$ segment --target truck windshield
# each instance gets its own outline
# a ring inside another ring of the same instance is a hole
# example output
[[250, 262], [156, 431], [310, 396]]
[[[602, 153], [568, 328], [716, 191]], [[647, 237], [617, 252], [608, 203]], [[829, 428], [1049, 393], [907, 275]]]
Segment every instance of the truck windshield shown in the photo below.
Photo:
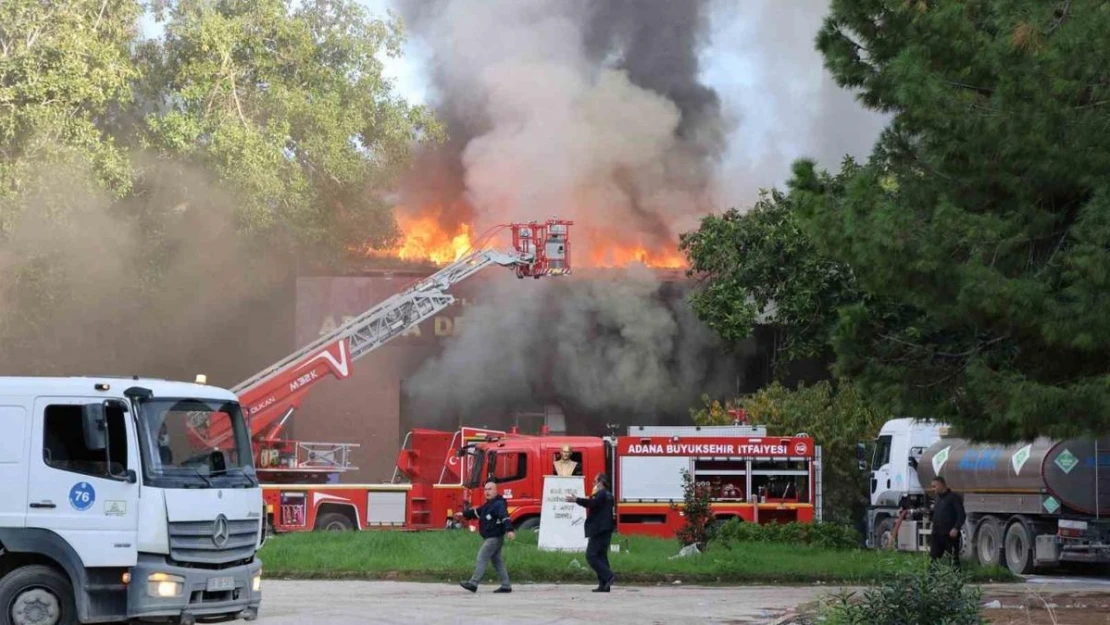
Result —
[[470, 465], [470, 471], [464, 486], [468, 488], [476, 488], [482, 486], [484, 482], [483, 470], [485, 463], [486, 452], [479, 448], [471, 448], [468, 452], [466, 457]]
[[220, 400], [190, 398], [186, 399], [153, 398], [142, 402], [139, 413], [143, 434], [144, 472], [148, 482], [165, 487], [226, 487], [255, 485], [256, 481], [252, 461], [249, 435], [238, 403]]

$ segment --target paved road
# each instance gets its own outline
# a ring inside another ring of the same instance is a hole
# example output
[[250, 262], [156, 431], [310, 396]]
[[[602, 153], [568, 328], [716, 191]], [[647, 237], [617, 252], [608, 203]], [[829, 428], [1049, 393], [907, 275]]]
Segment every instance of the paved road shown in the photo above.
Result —
[[[757, 587], [636, 586], [615, 587], [609, 595], [590, 593], [590, 586], [537, 584], [517, 585], [511, 595], [490, 594], [493, 586], [486, 584], [474, 595], [454, 585], [398, 582], [301, 581], [266, 580], [263, 587], [264, 597], [259, 625], [360, 625], [368, 623], [409, 625], [444, 624], [526, 623], [530, 625], [565, 625], [598, 621], [607, 625], [630, 624], [715, 623], [737, 625], [767, 625], [792, 608], [840, 589], [826, 586], [791, 587], [787, 586]], [[1110, 580], [1103, 578], [1030, 577], [1022, 584], [991, 585], [984, 588], [992, 596], [1019, 595], [1028, 592], [1085, 592], [1110, 593]]]
[[370, 623], [409, 625], [457, 623], [471, 625], [490, 623], [526, 623], [530, 625], [565, 625], [595, 621], [610, 625], [627, 623], [636, 625], [696, 623], [758, 624], [769, 623], [795, 605], [814, 599], [830, 589], [821, 587], [739, 587], [717, 588], [670, 586], [614, 587], [610, 594], [591, 593], [591, 586], [538, 584], [516, 585], [512, 594], [502, 595], [489, 593], [495, 586], [485, 585], [474, 595], [456, 585], [394, 582], [269, 581], [264, 582], [260, 625], [310, 625], [317, 623], [332, 625], [359, 625]]

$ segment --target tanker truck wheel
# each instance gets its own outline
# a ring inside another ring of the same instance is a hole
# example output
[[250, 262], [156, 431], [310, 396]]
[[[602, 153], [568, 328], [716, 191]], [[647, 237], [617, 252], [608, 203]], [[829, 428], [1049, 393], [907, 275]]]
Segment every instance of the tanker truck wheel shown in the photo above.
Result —
[[890, 549], [897, 550], [897, 538], [894, 534], [895, 519], [888, 517], [882, 520], [875, 529], [875, 540], [876, 548], [882, 550]]
[[1011, 572], [1017, 575], [1024, 575], [1032, 572], [1034, 560], [1032, 548], [1033, 544], [1032, 534], [1025, 523], [1018, 519], [1011, 523], [1006, 532], [1005, 539], [1005, 551], [1006, 563]]
[[960, 531], [961, 535], [960, 550], [959, 556], [962, 561], [973, 561], [975, 558], [974, 527], [969, 520], [962, 526]]
[[997, 518], [987, 516], [982, 520], [976, 533], [976, 554], [979, 564], [985, 567], [1001, 566], [1003, 562], [1003, 535], [1002, 524]]

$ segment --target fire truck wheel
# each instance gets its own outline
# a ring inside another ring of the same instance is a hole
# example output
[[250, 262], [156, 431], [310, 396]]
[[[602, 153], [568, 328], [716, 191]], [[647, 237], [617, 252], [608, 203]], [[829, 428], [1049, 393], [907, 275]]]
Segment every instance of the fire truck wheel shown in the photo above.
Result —
[[353, 530], [353, 525], [347, 516], [339, 513], [327, 513], [318, 518], [316, 522], [316, 529], [327, 531], [348, 531]]
[[68, 577], [51, 567], [42, 565], [31, 565], [16, 570], [4, 576], [0, 583], [0, 623], [15, 625], [71, 625], [77, 623], [73, 589]]
[[516, 529], [520, 531], [539, 531], [540, 523], [540, 519], [537, 517], [532, 517], [523, 521]]

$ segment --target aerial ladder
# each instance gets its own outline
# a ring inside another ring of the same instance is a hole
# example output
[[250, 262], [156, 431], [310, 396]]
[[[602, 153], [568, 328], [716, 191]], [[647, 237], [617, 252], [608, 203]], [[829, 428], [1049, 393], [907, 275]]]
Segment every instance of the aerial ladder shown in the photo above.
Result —
[[[328, 376], [340, 379], [349, 378], [351, 364], [452, 305], [456, 299], [446, 290], [492, 265], [512, 268], [519, 279], [571, 274], [569, 229], [573, 221], [551, 219], [544, 222], [514, 223], [497, 226], [476, 242], [476, 247], [497, 232], [509, 229], [512, 235], [512, 249], [507, 252], [485, 249], [473, 250], [431, 275], [418, 281], [347, 322], [337, 329], [262, 370], [231, 389], [239, 398], [249, 424], [259, 476], [264, 483], [321, 483], [331, 474], [354, 469], [350, 462], [350, 450], [358, 445], [343, 443], [322, 443], [282, 440], [279, 435], [313, 387]], [[216, 450], [231, 441], [230, 420], [190, 422], [189, 434], [196, 445]]]

